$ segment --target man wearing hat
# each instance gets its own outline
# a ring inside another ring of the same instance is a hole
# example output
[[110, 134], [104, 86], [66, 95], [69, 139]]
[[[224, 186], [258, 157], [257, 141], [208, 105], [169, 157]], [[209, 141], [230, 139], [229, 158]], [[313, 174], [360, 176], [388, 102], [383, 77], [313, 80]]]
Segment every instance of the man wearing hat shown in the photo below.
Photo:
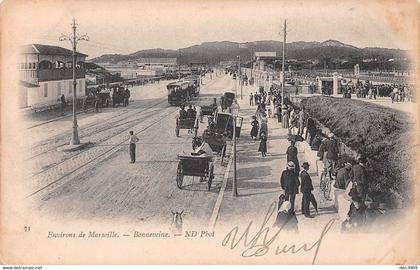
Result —
[[304, 162], [302, 165], [303, 169], [300, 176], [301, 176], [301, 193], [303, 194], [302, 199], [302, 213], [305, 217], [310, 218], [314, 217], [310, 215], [310, 208], [309, 208], [313, 187], [311, 178], [308, 172], [310, 166], [308, 162]]
[[286, 201], [290, 201], [291, 205], [291, 211], [294, 211], [294, 205], [296, 194], [300, 193], [299, 192], [299, 187], [300, 183], [298, 178], [298, 174], [295, 171], [295, 164], [292, 160], [287, 163], [287, 168], [282, 173], [280, 181], [281, 187], [284, 191]]
[[367, 184], [366, 175], [366, 168], [365, 168], [367, 161], [365, 157], [360, 157], [358, 160], [359, 163], [354, 165], [351, 170], [349, 174], [350, 181], [354, 182], [353, 183], [354, 188], [355, 187], [358, 194], [361, 198], [364, 203], [366, 196], [366, 188]]
[[325, 166], [330, 174], [330, 178], [331, 177], [331, 173], [334, 169], [336, 163], [338, 159], [339, 152], [338, 143], [335, 139], [335, 135], [333, 133], [329, 133], [328, 135], [328, 139], [323, 142], [320, 148], [320, 152], [322, 149], [322, 152], [326, 152]]
[[335, 182], [334, 187], [340, 189], [346, 189], [349, 182], [349, 173], [352, 167], [351, 163], [347, 162], [346, 163], [342, 165], [340, 169], [338, 169]]

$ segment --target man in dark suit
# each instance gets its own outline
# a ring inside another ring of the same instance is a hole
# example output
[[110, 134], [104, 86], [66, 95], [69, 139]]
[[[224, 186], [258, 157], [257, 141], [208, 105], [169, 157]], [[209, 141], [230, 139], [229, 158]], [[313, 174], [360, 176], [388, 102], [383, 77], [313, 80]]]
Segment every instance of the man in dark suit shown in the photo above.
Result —
[[352, 181], [355, 187], [358, 194], [357, 194], [361, 199], [363, 203], [364, 203], [366, 196], [367, 182], [366, 175], [366, 171], [365, 164], [367, 163], [367, 159], [364, 157], [360, 157], [358, 161], [359, 163], [360, 164], [355, 164], [352, 168], [349, 174], [350, 181]]
[[295, 210], [294, 209], [294, 205], [296, 194], [300, 193], [299, 192], [299, 187], [300, 183], [298, 178], [298, 174], [295, 171], [295, 162], [291, 161], [287, 163], [287, 169], [283, 171], [281, 177], [280, 181], [281, 187], [284, 191], [286, 201], [290, 201], [291, 205], [291, 211]]
[[301, 193], [303, 194], [302, 201], [302, 213], [305, 217], [309, 218], [313, 218], [314, 217], [310, 215], [310, 207], [309, 209], [313, 188], [312, 181], [310, 176], [308, 172], [310, 166], [308, 162], [304, 162], [302, 165], [303, 169], [300, 176], [301, 176]]

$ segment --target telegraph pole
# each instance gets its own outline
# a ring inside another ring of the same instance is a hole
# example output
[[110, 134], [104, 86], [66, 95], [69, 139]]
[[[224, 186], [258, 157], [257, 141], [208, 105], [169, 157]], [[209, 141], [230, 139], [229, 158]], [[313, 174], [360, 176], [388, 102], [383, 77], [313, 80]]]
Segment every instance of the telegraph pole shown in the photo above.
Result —
[[285, 76], [285, 56], [286, 38], [286, 20], [284, 20], [283, 35], [283, 40], [282, 57], [282, 72], [283, 76], [282, 77], [282, 85], [281, 90], [282, 92], [281, 105], [282, 109], [284, 105], [284, 94]]
[[239, 54], [239, 79], [240, 87], [241, 101], [243, 97], [242, 92], [242, 78], [241, 63], [241, 57]]
[[75, 19], [73, 17], [72, 28], [72, 33], [68, 35], [64, 35], [62, 34], [59, 39], [61, 41], [70, 41], [72, 45], [73, 53], [73, 61], [72, 65], [73, 73], [73, 130], [72, 137], [70, 143], [70, 145], [79, 145], [80, 143], [79, 137], [78, 134], [78, 128], [76, 114], [76, 84], [77, 86], [76, 77], [76, 59], [77, 49], [76, 51], [78, 41], [83, 40], [88, 41], [89, 39], [87, 35], [77, 36], [76, 31], [77, 27]]

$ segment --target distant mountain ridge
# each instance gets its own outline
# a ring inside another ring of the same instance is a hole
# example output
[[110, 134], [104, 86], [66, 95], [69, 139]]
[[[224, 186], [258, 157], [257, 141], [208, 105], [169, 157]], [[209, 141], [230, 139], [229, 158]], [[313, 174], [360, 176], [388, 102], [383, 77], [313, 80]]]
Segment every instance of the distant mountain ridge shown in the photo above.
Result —
[[[154, 57], [157, 58], [163, 57], [168, 58], [179, 58], [181, 63], [186, 64], [195, 61], [205, 62], [211, 64], [216, 64], [221, 61], [236, 60], [239, 54], [244, 62], [251, 60], [255, 52], [262, 51], [277, 52], [277, 56], [282, 54], [282, 42], [273, 40], [263, 40], [240, 43], [228, 41], [205, 42], [201, 44], [175, 50], [158, 48], [142, 50], [127, 55], [117, 54], [106, 54], [90, 60], [95, 63], [117, 63], [130, 61], [134, 62], [140, 58]], [[359, 61], [363, 59], [376, 59], [380, 61], [386, 61], [389, 59], [398, 59], [407, 58], [406, 51], [398, 49], [379, 48], [373, 47], [360, 48], [340, 42], [336, 40], [327, 40], [323, 42], [311, 41], [312, 42], [300, 41], [287, 43], [286, 50], [286, 55], [287, 59], [294, 59], [302, 61], [322, 62], [326, 60], [334, 62], [350, 62]]]

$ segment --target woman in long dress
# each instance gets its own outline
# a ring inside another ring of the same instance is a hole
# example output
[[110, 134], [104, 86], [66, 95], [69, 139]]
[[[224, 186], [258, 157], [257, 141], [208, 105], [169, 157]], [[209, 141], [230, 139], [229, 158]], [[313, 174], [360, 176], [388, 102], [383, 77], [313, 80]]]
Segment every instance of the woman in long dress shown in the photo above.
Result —
[[283, 107], [282, 110], [282, 122], [283, 128], [287, 128], [288, 130], [289, 126], [289, 112], [286, 107]]
[[252, 139], [256, 140], [258, 133], [259, 127], [259, 123], [255, 116], [253, 116], [253, 121], [251, 123], [252, 128], [250, 134]]
[[264, 157], [266, 156], [267, 148], [267, 137], [265, 133], [263, 131], [260, 136], [261, 141], [260, 142], [258, 152], [261, 152], [263, 158]]

